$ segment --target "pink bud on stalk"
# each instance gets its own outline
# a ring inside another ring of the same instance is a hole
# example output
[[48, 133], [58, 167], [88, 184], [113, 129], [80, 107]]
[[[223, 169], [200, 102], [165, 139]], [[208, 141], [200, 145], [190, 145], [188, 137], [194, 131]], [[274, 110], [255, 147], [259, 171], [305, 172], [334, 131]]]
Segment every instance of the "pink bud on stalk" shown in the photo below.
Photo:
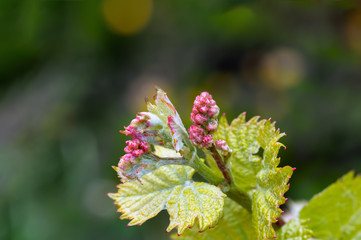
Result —
[[217, 149], [221, 151], [224, 156], [226, 156], [229, 152], [233, 152], [232, 151], [229, 147], [226, 141], [224, 140], [217, 140], [216, 142], [215, 140], [215, 145]]

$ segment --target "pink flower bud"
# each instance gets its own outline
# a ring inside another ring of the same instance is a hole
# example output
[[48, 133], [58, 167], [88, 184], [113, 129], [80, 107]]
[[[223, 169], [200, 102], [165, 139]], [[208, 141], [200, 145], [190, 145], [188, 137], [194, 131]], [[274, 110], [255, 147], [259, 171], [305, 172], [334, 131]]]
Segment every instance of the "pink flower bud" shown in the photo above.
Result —
[[190, 135], [190, 139], [193, 144], [196, 145], [196, 146], [201, 144], [203, 140], [204, 134], [204, 129], [196, 125], [192, 125], [188, 130], [188, 131]]
[[206, 147], [210, 147], [213, 142], [213, 139], [211, 135], [206, 135], [203, 139], [202, 144], [201, 142], [201, 147], [208, 148]]
[[135, 134], [136, 130], [133, 126], [129, 125], [130, 126], [124, 127], [126, 129], [123, 131], [119, 131], [122, 133], [126, 135], [131, 135]]
[[138, 139], [132, 139], [134, 140], [130, 140], [126, 141], [126, 143], [129, 148], [135, 150], [133, 149], [137, 149], [139, 144], [140, 144], [140, 140]]
[[196, 115], [198, 115], [192, 112], [191, 115], [191, 120], [194, 124], [195, 118]]
[[211, 117], [216, 118], [218, 115], [220, 110], [218, 106], [216, 105], [212, 106], [211, 106], [208, 111], [208, 116]]
[[207, 92], [205, 91], [201, 93], [200, 96], [201, 98], [206, 99], [212, 98], [212, 96]]
[[216, 143], [215, 144], [216, 148], [222, 151], [223, 155], [227, 155], [229, 152], [233, 152], [232, 151], [229, 147], [226, 141], [224, 140], [218, 140], [214, 142]]
[[131, 154], [125, 154], [125, 155], [121, 157], [119, 162], [118, 165], [119, 168], [126, 171], [126, 170], [130, 169], [131, 165], [132, 165], [133, 157]]
[[192, 111], [193, 114], [195, 115], [199, 113], [198, 108], [195, 106], [193, 106]]
[[128, 146], [127, 145], [124, 149], [125, 152], [131, 154], [133, 150], [134, 149], [132, 149]]
[[149, 152], [150, 150], [150, 146], [148, 142], [142, 141], [138, 139], [132, 139], [134, 140], [130, 140], [126, 141], [127, 146], [124, 149], [125, 152], [135, 157], [140, 157], [145, 153]]
[[206, 128], [209, 132], [213, 132], [217, 129], [218, 125], [218, 122], [215, 120], [211, 120], [208, 124]]
[[203, 106], [199, 108], [199, 112], [200, 112], [204, 114], [206, 114], [208, 111], [209, 110], [207, 106]]
[[201, 107], [202, 104], [199, 100], [199, 96], [197, 96], [193, 104], [194, 105], [193, 109], [199, 109], [197, 108]]
[[[166, 143], [166, 142], [169, 137], [167, 134], [171, 135], [167, 131], [163, 131], [166, 126], [158, 116], [152, 113], [148, 112], [141, 112], [137, 114], [136, 118], [132, 120], [129, 126], [125, 127], [124, 126], [125, 130], [120, 132], [126, 135], [130, 135], [134, 139], [136, 139], [148, 142], [151, 144], [161, 145]], [[137, 146], [132, 145], [128, 147], [131, 149], [136, 149]]]
[[145, 142], [146, 141], [141, 141], [140, 146], [141, 149], [145, 152], [149, 152], [150, 151], [150, 147], [149, 143]]
[[198, 125], [203, 125], [207, 122], [208, 118], [205, 116], [201, 114], [197, 114], [193, 120], [192, 118], [193, 123], [197, 124]]
[[137, 149], [133, 151], [132, 154], [133, 156], [137, 157], [141, 157], [143, 155], [144, 151], [140, 149]]

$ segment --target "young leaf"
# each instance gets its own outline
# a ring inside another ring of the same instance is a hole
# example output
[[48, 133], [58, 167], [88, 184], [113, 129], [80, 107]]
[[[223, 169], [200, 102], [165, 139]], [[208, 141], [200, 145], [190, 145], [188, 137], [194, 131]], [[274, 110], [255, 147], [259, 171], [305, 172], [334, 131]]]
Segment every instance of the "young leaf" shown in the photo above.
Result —
[[195, 228], [188, 230], [180, 236], [173, 234], [171, 237], [172, 240], [230, 240], [256, 240], [254, 231], [252, 225], [251, 218], [251, 214], [246, 210], [231, 200], [226, 198], [225, 202], [223, 218], [219, 222], [219, 223], [216, 227], [201, 233], [198, 230], [200, 229]]
[[239, 117], [232, 121], [231, 125], [228, 125], [226, 118], [224, 115], [220, 118], [218, 129], [214, 134], [213, 138], [216, 140], [225, 140], [232, 151], [232, 153], [228, 161], [228, 165], [230, 168], [236, 184], [240, 189], [247, 191], [255, 188], [257, 184], [256, 175], [260, 168], [261, 158], [255, 154], [259, 151], [260, 145], [257, 140], [257, 137], [259, 133], [259, 129], [264, 122], [258, 122], [257, 116], [245, 123], [245, 113], [238, 116]]
[[264, 150], [261, 168], [257, 175], [257, 188], [253, 195], [252, 213], [253, 221], [256, 231], [257, 239], [267, 239], [276, 237], [272, 224], [276, 222], [281, 213], [280, 205], [285, 203], [284, 193], [290, 188], [286, 185], [293, 172], [292, 168], [288, 166], [281, 168], [277, 168], [280, 160], [277, 156], [279, 149], [283, 145], [277, 141], [285, 134], [280, 134], [279, 130], [276, 131], [273, 124], [268, 120], [261, 127], [257, 136], [257, 139], [261, 146]]
[[313, 234], [311, 230], [307, 227], [307, 221], [297, 220], [292, 219], [294, 220], [291, 220], [286, 224], [277, 232], [278, 240], [306, 240], [312, 238]]
[[142, 177], [140, 182], [128, 182], [118, 185], [118, 192], [109, 195], [115, 202], [118, 207], [118, 211], [122, 213], [121, 219], [131, 219], [130, 225], [134, 225], [141, 224], [147, 220], [157, 215], [165, 207], [170, 215], [170, 224], [166, 230], [169, 231], [178, 226], [178, 234], [180, 234], [186, 229], [193, 226], [197, 217], [199, 226], [202, 231], [210, 227], [215, 226], [222, 214], [224, 201], [225, 196], [220, 189], [212, 185], [201, 182], [194, 182], [190, 179], [194, 173], [193, 168], [186, 166], [164, 166]]
[[300, 219], [309, 220], [308, 224], [313, 231], [316, 238], [327, 239], [339, 239], [352, 240], [361, 239], [361, 175], [354, 176], [354, 172], [350, 172], [335, 183], [331, 185], [322, 192], [314, 197], [307, 206], [302, 209], [300, 213]]
[[187, 132], [184, 126], [178, 113], [173, 105], [167, 96], [167, 94], [161, 89], [157, 87], [157, 93], [155, 97], [155, 104], [148, 102], [147, 105], [148, 111], [158, 116], [165, 126], [167, 124], [170, 129], [172, 137], [172, 142], [174, 149], [178, 152], [182, 150], [185, 143], [189, 146], [187, 147], [192, 146], [189, 141]]
[[[257, 239], [266, 239], [275, 237], [275, 232], [272, 225], [281, 214], [281, 209], [278, 207], [286, 201], [283, 195], [288, 189], [287, 183], [293, 172], [292, 167], [277, 168], [280, 160], [277, 156], [279, 149], [283, 145], [277, 141], [285, 134], [280, 134], [279, 130], [276, 131], [274, 125], [269, 120], [258, 121], [258, 117], [254, 117], [247, 122], [245, 120], [245, 112], [228, 125], [225, 115], [220, 118], [218, 130], [214, 135], [214, 139], [219, 139], [226, 140], [232, 152], [227, 164], [230, 167], [236, 186], [243, 190], [248, 191], [254, 189], [252, 209], [253, 213], [253, 221], [257, 235]], [[257, 155], [261, 147], [263, 150], [263, 157]]]
[[134, 164], [131, 164], [128, 169], [126, 169], [119, 167], [113, 166], [113, 168], [118, 174], [118, 176], [123, 182], [135, 180], [140, 178], [144, 175], [149, 173], [153, 171], [161, 166], [159, 163], [158, 159], [154, 155], [150, 154], [144, 154], [139, 158], [139, 162]]

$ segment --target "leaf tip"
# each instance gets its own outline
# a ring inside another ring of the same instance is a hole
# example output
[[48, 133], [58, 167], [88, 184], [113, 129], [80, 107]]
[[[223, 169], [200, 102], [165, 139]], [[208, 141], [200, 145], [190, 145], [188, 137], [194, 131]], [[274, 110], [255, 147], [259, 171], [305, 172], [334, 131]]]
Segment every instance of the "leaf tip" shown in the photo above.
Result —
[[295, 167], [291, 169], [294, 171], [297, 169]]

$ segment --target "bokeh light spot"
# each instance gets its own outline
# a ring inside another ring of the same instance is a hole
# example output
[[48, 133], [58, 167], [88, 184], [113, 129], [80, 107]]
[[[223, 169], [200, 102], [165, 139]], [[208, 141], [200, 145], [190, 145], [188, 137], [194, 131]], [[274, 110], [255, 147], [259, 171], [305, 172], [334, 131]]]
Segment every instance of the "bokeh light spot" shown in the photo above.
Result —
[[296, 50], [288, 48], [280, 48], [266, 54], [262, 60], [260, 66], [260, 76], [263, 82], [271, 88], [275, 89], [284, 90], [288, 89], [297, 85], [302, 79], [304, 75], [305, 69], [305, 65], [304, 61], [302, 57]]
[[358, 9], [357, 11], [350, 15], [346, 23], [345, 30], [345, 34], [346, 40], [351, 49], [360, 54], [361, 54], [361, 9]]
[[137, 33], [143, 29], [147, 24], [151, 16], [152, 10], [152, 0], [104, 0], [103, 5], [103, 12], [105, 20], [109, 27], [115, 32], [119, 34], [126, 35], [131, 35]]

